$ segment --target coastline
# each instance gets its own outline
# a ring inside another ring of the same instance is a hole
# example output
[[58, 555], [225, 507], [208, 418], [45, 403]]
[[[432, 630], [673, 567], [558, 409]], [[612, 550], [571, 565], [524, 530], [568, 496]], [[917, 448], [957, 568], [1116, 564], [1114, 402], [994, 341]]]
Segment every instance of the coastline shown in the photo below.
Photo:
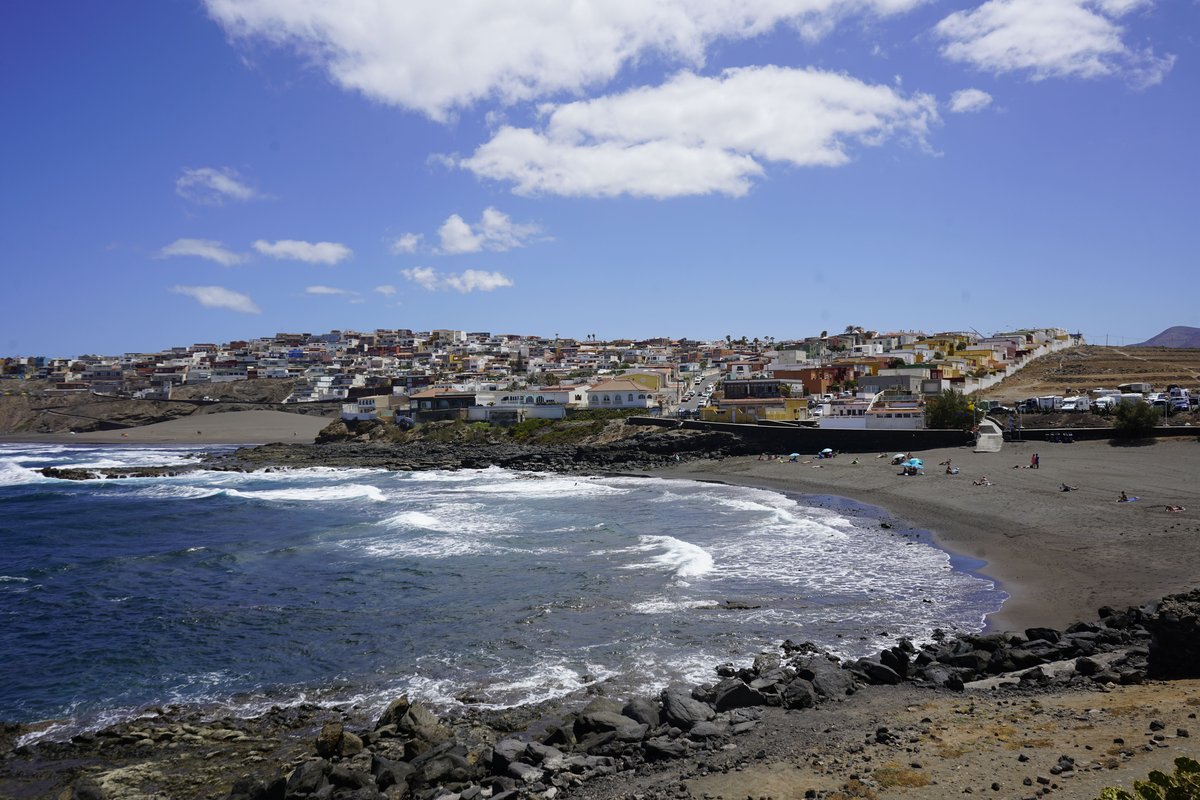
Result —
[[[689, 461], [636, 474], [760, 487], [829, 507], [866, 507], [862, 518], [892, 521], [896, 535], [917, 535], [957, 557], [984, 562], [975, 572], [996, 581], [1013, 598], [987, 620], [992, 629], [1043, 626], [1061, 628], [1074, 621], [1095, 619], [1098, 605], [1136, 605], [1194, 587], [1188, 568], [1200, 553], [1200, 524], [1193, 480], [1200, 458], [1196, 442], [1179, 440], [1135, 448], [1115, 448], [1105, 443], [1008, 446], [1001, 454], [974, 454], [962, 448], [918, 453], [929, 467], [926, 477], [902, 478], [886, 459], [850, 455], [807, 463], [783, 463], [744, 456]], [[961, 694], [942, 689], [865, 686], [858, 695], [802, 712], [767, 709], [755, 728], [725, 754], [705, 744], [686, 746], [699, 759], [672, 761], [575, 786], [569, 796], [592, 799], [626, 797], [637, 787], [655, 798], [669, 786], [687, 785], [690, 795], [800, 796], [799, 790], [834, 791], [898, 757], [896, 741], [877, 736], [880, 719], [921, 741], [918, 773], [934, 779], [922, 796], [944, 798], [987, 789], [997, 779], [1007, 789], [1033, 773], [1009, 751], [1019, 748], [1033, 756], [1043, 774], [1051, 765], [1050, 747], [1084, 761], [1119, 737], [1139, 737], [1162, 707], [1181, 710], [1165, 717], [1171, 726], [1187, 726], [1189, 706], [1200, 706], [1200, 682], [1183, 681], [1096, 689], [1087, 684], [1037, 688], [1030, 712], [1041, 715], [1043, 702], [1063, 724], [1051, 730], [1044, 721], [1016, 741], [983, 737], [979, 730], [1023, 730], [1031, 719], [1014, 707], [1025, 702], [1019, 690], [972, 692], [971, 717], [962, 719]], [[80, 740], [13, 752], [31, 775], [59, 786], [83, 767], [107, 789], [121, 783], [125, 764], [147, 758], [179, 782], [177, 796], [200, 796], [215, 783], [230, 787], [229, 797], [242, 797], [230, 781], [240, 773], [269, 776], [311, 757], [311, 735], [327, 720], [362, 731], [362, 739], [377, 750], [386, 745], [347, 713], [305, 706], [252, 720], [230, 718], [185, 726], [169, 717], [158, 723], [141, 718]], [[1144, 776], [1147, 768], [1169, 768], [1169, 756], [1196, 751], [1185, 733], [1137, 751], [1123, 747], [1101, 773], [1098, 761], [1071, 783], [1064, 796]], [[170, 741], [197, 736], [185, 746], [186, 770], [177, 769]], [[945, 744], [959, 739], [982, 752], [966, 760]], [[512, 713], [523, 726], [546, 709], [523, 707]], [[593, 705], [609, 714], [621, 712], [600, 690]], [[0, 769], [0, 786], [18, 786], [19, 772]], [[951, 458], [961, 474], [946, 476], [936, 463]], [[1114, 504], [1120, 490], [1142, 497], [1136, 504]], [[1041, 454], [1040, 470], [1019, 469], [1035, 451]], [[988, 474], [993, 486], [971, 486], [978, 474]], [[1074, 493], [1057, 491], [1063, 481], [1080, 487]], [[1089, 734], [1072, 722], [1087, 714]], [[1169, 513], [1164, 505], [1187, 505], [1185, 512]], [[903, 794], [881, 790], [882, 799]], [[108, 797], [143, 797], [135, 792]]]
[[[834, 495], [887, 510], [901, 525], [929, 531], [938, 547], [952, 554], [985, 563], [977, 570], [1010, 595], [1000, 610], [988, 616], [989, 630], [1065, 625], [1075, 620], [1093, 618], [1100, 606], [1133, 606], [1194, 587], [1196, 577], [1189, 565], [1200, 563], [1200, 495], [1195, 488], [1195, 475], [1200, 473], [1200, 448], [1194, 440], [1171, 440], [1137, 447], [1118, 447], [1105, 442], [1083, 442], [1068, 445], [1032, 442], [1006, 444], [1002, 453], [974, 453], [962, 447], [916, 453], [927, 465], [925, 476], [901, 477], [885, 457], [846, 454], [827, 460], [793, 463], [747, 457], [688, 462], [649, 472], [655, 477], [718, 481], [804, 495]], [[961, 472], [946, 476], [938, 463], [950, 459]], [[1140, 498], [1136, 503], [1115, 503], [1121, 491]], [[1024, 469], [1035, 451], [1041, 456], [1040, 469]], [[993, 485], [975, 487], [972, 482], [985, 474]], [[1168, 505], [1184, 505], [1185, 512], [1167, 512]], [[1062, 493], [1062, 483], [1079, 488]]]
[[312, 443], [319, 431], [329, 424], [332, 418], [269, 410], [251, 410], [200, 414], [158, 423], [121, 429], [75, 433], [21, 433], [0, 435], [0, 443], [81, 445], [86, 444], [148, 444], [182, 446], [209, 445], [255, 445], [279, 442], [298, 443]]

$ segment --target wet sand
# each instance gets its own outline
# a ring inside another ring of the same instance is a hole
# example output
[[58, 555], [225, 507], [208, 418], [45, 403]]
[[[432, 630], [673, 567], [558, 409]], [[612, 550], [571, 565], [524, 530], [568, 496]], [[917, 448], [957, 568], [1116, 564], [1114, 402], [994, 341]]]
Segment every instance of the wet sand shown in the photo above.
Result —
[[168, 444], [185, 445], [208, 444], [265, 444], [278, 442], [311, 443], [319, 431], [329, 424], [332, 418], [267, 410], [253, 410], [192, 415], [188, 417], [149, 425], [124, 429], [73, 434], [21, 434], [0, 436], [0, 442], [17, 442], [93, 444]]
[[[938, 545], [951, 552], [986, 562], [979, 572], [995, 581], [1012, 596], [988, 621], [993, 630], [1017, 630], [1036, 625], [1060, 627], [1080, 619], [1095, 619], [1098, 607], [1136, 605], [1200, 586], [1200, 444], [1194, 439], [1175, 439], [1142, 446], [1115, 446], [1106, 442], [1006, 444], [1001, 453], [974, 453], [965, 447], [913, 453], [926, 461], [925, 476], [905, 477], [886, 459], [869, 454], [798, 463], [759, 460], [753, 457], [687, 463], [654, 473], [659, 476], [718, 481], [805, 494], [838, 495], [886, 509], [901, 522], [931, 531]], [[949, 476], [939, 463], [950, 459], [961, 472]], [[1032, 453], [1040, 453], [1040, 469], [1028, 469]], [[992, 486], [974, 486], [972, 482], [986, 475]], [[1121, 491], [1139, 501], [1116, 503]], [[1061, 492], [1062, 483], [1077, 487], [1076, 491]], [[1170, 505], [1184, 506], [1184, 512], [1168, 512]]]

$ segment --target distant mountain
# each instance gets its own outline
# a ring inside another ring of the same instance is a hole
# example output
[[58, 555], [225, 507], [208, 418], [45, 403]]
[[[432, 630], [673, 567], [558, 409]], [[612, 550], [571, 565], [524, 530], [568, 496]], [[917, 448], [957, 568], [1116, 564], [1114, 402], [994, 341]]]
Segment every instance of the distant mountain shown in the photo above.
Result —
[[1131, 346], [1142, 347], [1200, 348], [1200, 328], [1184, 326], [1173, 326], [1148, 340]]

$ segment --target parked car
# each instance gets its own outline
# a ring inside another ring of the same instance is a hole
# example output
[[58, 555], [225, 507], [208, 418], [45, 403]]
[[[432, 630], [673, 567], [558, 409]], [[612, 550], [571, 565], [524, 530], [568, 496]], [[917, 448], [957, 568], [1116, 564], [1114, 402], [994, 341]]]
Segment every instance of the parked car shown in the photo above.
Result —
[[1000, 405], [992, 405], [987, 413], [990, 414], [1011, 414], [1016, 413], [1015, 409], [1011, 407]]

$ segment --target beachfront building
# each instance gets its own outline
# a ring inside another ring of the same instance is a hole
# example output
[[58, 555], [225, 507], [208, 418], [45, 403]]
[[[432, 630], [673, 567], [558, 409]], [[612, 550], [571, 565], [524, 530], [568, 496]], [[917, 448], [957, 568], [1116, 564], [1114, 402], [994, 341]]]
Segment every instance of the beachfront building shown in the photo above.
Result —
[[712, 404], [701, 409], [701, 418], [706, 421], [748, 423], [763, 421], [801, 421], [809, 418], [807, 401], [800, 396], [792, 397], [790, 386], [786, 381], [770, 379], [723, 380], [720, 394], [712, 399]]
[[410, 414], [417, 421], [429, 421], [459, 419], [465, 419], [469, 408], [476, 404], [476, 393], [451, 386], [434, 386], [409, 395], [409, 406]]
[[600, 382], [592, 386], [586, 391], [588, 408], [648, 408], [657, 407], [658, 401], [656, 394], [647, 390], [644, 386], [629, 379], [619, 378]]

